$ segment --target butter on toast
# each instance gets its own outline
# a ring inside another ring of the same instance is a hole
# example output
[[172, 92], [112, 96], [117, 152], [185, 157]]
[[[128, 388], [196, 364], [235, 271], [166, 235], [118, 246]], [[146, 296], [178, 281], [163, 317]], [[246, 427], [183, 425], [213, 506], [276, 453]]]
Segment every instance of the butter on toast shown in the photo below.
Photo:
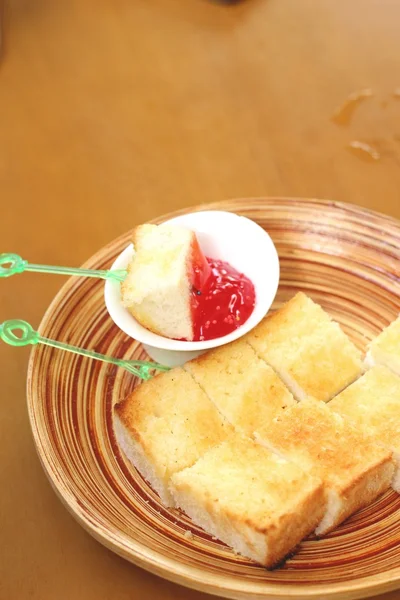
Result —
[[392, 483], [392, 488], [400, 494], [400, 378], [385, 366], [376, 366], [367, 371], [364, 375], [331, 401], [327, 404], [331, 410], [338, 413], [361, 431], [373, 436], [376, 441], [392, 451], [396, 462], [396, 469]]
[[173, 500], [167, 488], [172, 474], [194, 464], [198, 458], [214, 445], [222, 441], [233, 428], [222, 418], [215, 407], [191, 376], [179, 367], [161, 374], [138, 386], [129, 397], [116, 405], [114, 409], [114, 429], [117, 440], [124, 453], [158, 494], [165, 505], [173, 505]]
[[239, 434], [234, 434], [208, 452], [191, 467], [173, 475], [171, 479], [171, 491], [178, 506], [198, 525], [227, 544], [237, 552], [267, 567], [272, 567], [297, 546], [304, 537], [313, 531], [324, 513], [326, 501], [322, 483], [317, 479], [305, 473], [298, 467]]
[[250, 345], [243, 340], [239, 340], [217, 348], [185, 364], [184, 368], [192, 375], [225, 418], [239, 431], [251, 436], [259, 424], [267, 422], [280, 411], [296, 403], [292, 395], [273, 369], [260, 359]]
[[349, 424], [339, 415], [330, 410], [324, 402], [306, 399], [278, 415], [270, 424], [258, 429], [255, 437], [269, 449], [292, 461], [305, 471], [322, 480], [326, 488], [328, 500], [326, 511], [316, 530], [316, 534], [324, 534], [330, 531], [353, 513], [369, 504], [389, 488], [394, 470], [394, 465], [391, 452], [376, 444], [371, 437], [360, 432]]
[[338, 325], [322, 308], [303, 293], [298, 293], [281, 308], [265, 319], [244, 337], [260, 357], [270, 364], [286, 384], [298, 401], [310, 396], [323, 401], [328, 401], [363, 373], [362, 355]]

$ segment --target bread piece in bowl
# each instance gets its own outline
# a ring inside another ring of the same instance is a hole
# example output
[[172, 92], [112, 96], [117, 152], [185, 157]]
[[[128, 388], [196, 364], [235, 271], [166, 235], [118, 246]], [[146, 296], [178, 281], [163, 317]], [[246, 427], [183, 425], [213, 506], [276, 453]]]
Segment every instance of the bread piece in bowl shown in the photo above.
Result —
[[137, 227], [133, 232], [134, 256], [128, 267], [128, 275], [121, 285], [121, 293], [122, 303], [142, 326], [153, 332], [166, 338], [192, 340], [194, 336], [193, 301], [193, 292], [200, 291], [211, 273], [210, 267], [201, 250], [194, 232], [180, 226], [164, 224], [160, 225], [145, 224]]

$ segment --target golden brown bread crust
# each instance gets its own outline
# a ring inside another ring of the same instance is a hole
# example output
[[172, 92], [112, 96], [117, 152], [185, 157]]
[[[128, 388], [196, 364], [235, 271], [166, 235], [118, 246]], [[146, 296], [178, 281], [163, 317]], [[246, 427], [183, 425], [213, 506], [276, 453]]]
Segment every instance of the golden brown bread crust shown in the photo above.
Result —
[[[135, 304], [126, 307], [127, 309], [138, 322], [144, 327], [155, 334], [162, 335], [157, 325], [146, 312], [146, 311], [141, 308], [140, 304]], [[136, 252], [140, 249], [142, 241], [156, 225], [148, 224], [142, 224], [133, 229], [131, 238]], [[126, 278], [121, 284], [121, 291], [123, 297], [127, 290], [127, 282], [130, 278]], [[132, 260], [127, 267], [128, 274], [133, 273], [134, 264]]]
[[240, 339], [224, 346], [214, 349], [187, 363], [183, 366], [195, 379], [227, 420], [237, 429], [249, 435], [253, 434], [257, 426], [272, 419], [279, 412], [287, 407], [296, 403], [292, 395], [270, 366], [261, 360], [248, 343]]
[[[323, 533], [330, 531], [351, 514], [370, 503], [388, 488], [394, 469], [391, 451], [376, 444], [370, 434], [377, 431], [384, 440], [396, 434], [392, 423], [399, 423], [400, 380], [386, 369], [372, 369], [365, 382], [362, 378], [328, 405], [308, 398], [297, 404], [272, 370], [263, 361], [279, 364], [279, 369], [305, 390], [311, 389], [324, 400], [343, 382], [343, 373], [335, 371], [326, 375], [323, 369], [344, 369], [346, 378], [360, 372], [360, 356], [340, 329], [321, 308], [301, 293], [243, 339], [212, 351], [185, 366], [160, 375], [138, 387], [131, 396], [116, 406], [116, 413], [167, 487], [170, 477], [176, 493], [187, 496], [223, 531], [222, 540], [227, 529], [237, 535], [253, 558], [271, 569], [323, 520]], [[233, 432], [223, 417], [250, 435], [257, 429], [259, 438], [281, 455], [292, 461], [292, 466], [280, 467], [277, 456], [269, 462], [259, 454], [255, 444]], [[363, 433], [350, 425], [353, 413], [361, 418]], [[350, 406], [348, 422], [334, 412]], [[268, 388], [265, 400], [272, 399], [263, 416], [263, 395]], [[326, 510], [329, 493], [333, 503], [333, 516]], [[268, 542], [264, 556], [260, 554], [264, 537]], [[360, 394], [364, 399], [360, 408]], [[286, 479], [281, 473], [286, 468]], [[398, 438], [400, 449], [400, 426]]]
[[311, 396], [320, 400], [327, 401], [360, 376], [363, 370], [361, 354], [340, 328], [321, 307], [302, 293], [298, 293], [280, 309], [267, 317], [255, 328], [245, 336], [246, 341], [252, 346], [259, 356], [274, 368], [298, 400]]
[[309, 492], [308, 496], [298, 505], [298, 509], [295, 512], [284, 515], [279, 521], [279, 525], [272, 530], [270, 536], [270, 553], [266, 567], [272, 569], [297, 548], [302, 540], [315, 530], [316, 526], [321, 520], [325, 511], [326, 501], [326, 493], [323, 485], [320, 486]]
[[400, 451], [400, 378], [384, 366], [376, 366], [367, 371], [363, 376], [342, 392], [328, 404], [329, 408], [339, 414], [348, 421], [352, 423], [359, 429], [373, 435], [375, 439], [389, 447]]
[[149, 461], [156, 466], [160, 477], [168, 478], [171, 473], [184, 468], [192, 464], [211, 447], [224, 439], [231, 429], [201, 389], [187, 373], [179, 367], [168, 372], [160, 374], [138, 386], [131, 395], [115, 406], [115, 411], [124, 426], [130, 434], [141, 446]]
[[394, 469], [392, 453], [375, 443], [371, 436], [365, 435], [347, 423], [338, 415], [332, 412], [325, 403], [309, 399], [303, 401], [281, 413], [269, 424], [258, 430], [257, 438], [266, 445], [314, 476], [320, 478], [324, 483], [328, 492], [334, 492], [341, 506], [328, 530], [332, 529], [349, 515], [368, 504], [389, 488]]
[[369, 347], [372, 351], [376, 350], [380, 350], [386, 354], [394, 357], [400, 365], [400, 316], [391, 323], [370, 343]]
[[132, 234], [132, 238], [131, 238], [135, 248], [137, 248], [145, 238], [157, 225], [151, 224], [141, 224], [133, 229]]
[[324, 528], [323, 535], [333, 531], [341, 523], [356, 512], [369, 505], [389, 489], [394, 473], [395, 468], [391, 454], [390, 452], [357, 476], [352, 482], [340, 489], [343, 500], [340, 512], [337, 512], [335, 520], [330, 527]]
[[365, 434], [353, 427], [341, 417], [330, 410], [329, 405], [310, 399], [308, 399], [289, 408], [278, 416], [269, 424], [256, 430], [258, 439], [264, 439], [282, 455], [287, 455], [288, 459], [301, 463], [303, 469], [311, 470], [315, 476], [326, 479], [336, 485], [343, 486], [343, 490], [348, 490], [347, 479], [350, 485], [362, 475], [366, 466], [378, 465], [390, 458], [390, 453], [377, 444], [371, 436]]
[[[178, 504], [202, 527], [205, 520], [212, 524], [219, 538], [237, 548], [241, 544], [243, 554], [248, 555], [267, 567], [272, 567], [297, 545], [303, 537], [315, 529], [325, 510], [326, 499], [322, 481], [306, 474], [294, 464], [283, 460], [247, 438], [234, 434], [208, 452], [192, 467], [174, 475], [171, 480], [174, 495]], [[198, 513], [193, 507], [199, 507]]]

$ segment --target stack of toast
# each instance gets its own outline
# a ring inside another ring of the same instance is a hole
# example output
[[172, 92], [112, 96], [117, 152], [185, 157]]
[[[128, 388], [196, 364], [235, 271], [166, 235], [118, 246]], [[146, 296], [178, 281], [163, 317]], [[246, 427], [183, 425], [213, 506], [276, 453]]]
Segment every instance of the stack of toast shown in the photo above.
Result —
[[327, 534], [356, 511], [369, 504], [391, 487], [400, 494], [400, 319], [394, 322], [371, 343], [366, 360], [342, 330], [321, 307], [304, 294], [300, 293], [239, 340], [213, 350], [202, 356], [140, 385], [130, 396], [115, 406], [114, 417], [116, 438], [123, 452], [157, 492], [165, 505], [179, 507], [198, 525], [227, 544], [235, 551], [267, 567], [275, 566], [310, 533]]

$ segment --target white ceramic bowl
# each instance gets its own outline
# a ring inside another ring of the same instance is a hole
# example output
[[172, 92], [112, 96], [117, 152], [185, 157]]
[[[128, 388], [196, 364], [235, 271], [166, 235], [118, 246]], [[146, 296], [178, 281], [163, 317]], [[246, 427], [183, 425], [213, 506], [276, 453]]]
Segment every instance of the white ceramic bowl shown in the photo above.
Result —
[[[256, 301], [254, 309], [248, 320], [240, 327], [226, 336], [206, 341], [178, 341], [158, 335], [141, 326], [121, 303], [120, 283], [108, 280], [105, 284], [105, 302], [110, 316], [120, 329], [133, 338], [142, 343], [149, 356], [155, 361], [170, 367], [181, 365], [207, 350], [227, 343], [239, 338], [257, 325], [267, 313], [275, 297], [279, 281], [279, 261], [276, 249], [270, 237], [261, 227], [251, 220], [232, 213], [220, 211], [203, 211], [183, 215], [172, 219], [167, 222], [187, 227], [195, 232], [203, 253], [210, 258], [225, 260], [240, 272], [244, 273], [255, 285]], [[134, 253], [133, 245], [129, 245], [118, 257], [112, 265], [112, 269], [125, 269]]]

